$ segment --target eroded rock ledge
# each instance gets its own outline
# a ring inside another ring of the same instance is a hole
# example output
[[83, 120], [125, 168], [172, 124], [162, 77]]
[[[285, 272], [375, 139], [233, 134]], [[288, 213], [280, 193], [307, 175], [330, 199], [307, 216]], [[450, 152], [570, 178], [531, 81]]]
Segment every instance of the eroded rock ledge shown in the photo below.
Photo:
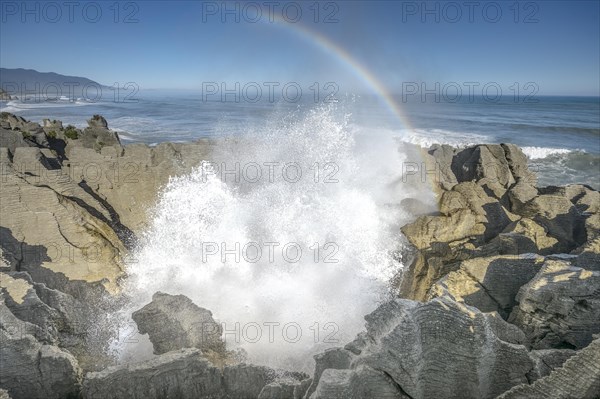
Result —
[[313, 376], [244, 363], [236, 353], [228, 351], [220, 337], [218, 315], [182, 296], [156, 292], [151, 302], [133, 314], [140, 332], [149, 335], [156, 357], [143, 362], [107, 367], [105, 348], [111, 332], [91, 333], [90, 327], [112, 310], [122, 274], [124, 258], [147, 221], [146, 211], [170, 176], [185, 173], [210, 156], [212, 144], [206, 141], [186, 144], [163, 144], [153, 147], [137, 144], [123, 146], [104, 118], [95, 115], [82, 130], [47, 119], [42, 126], [5, 112], [0, 116], [0, 160], [2, 168], [2, 201], [0, 205], [0, 234], [3, 263], [0, 267], [0, 397], [25, 398], [313, 398], [600, 398], [600, 193], [587, 186], [539, 187], [523, 153], [514, 144], [482, 145], [461, 149], [438, 145], [422, 152], [439, 201], [437, 213], [423, 215], [401, 229], [409, 244], [402, 258], [411, 260], [397, 287], [399, 296], [365, 317], [367, 329], [343, 347], [329, 349], [317, 355]]

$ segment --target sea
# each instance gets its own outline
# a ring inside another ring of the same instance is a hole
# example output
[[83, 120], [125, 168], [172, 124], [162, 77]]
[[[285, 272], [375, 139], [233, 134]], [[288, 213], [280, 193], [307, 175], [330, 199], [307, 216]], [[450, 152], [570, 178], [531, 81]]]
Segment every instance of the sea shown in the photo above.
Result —
[[600, 186], [600, 97], [587, 97], [543, 96], [532, 98], [514, 98], [509, 96], [493, 99], [476, 96], [453, 102], [438, 98], [404, 100], [400, 95], [393, 97], [396, 109], [401, 110], [401, 116], [378, 98], [367, 95], [345, 95], [340, 98], [302, 99], [295, 101], [261, 99], [256, 102], [247, 101], [242, 97], [230, 96], [217, 101], [204, 95], [200, 90], [146, 90], [131, 96], [116, 96], [106, 93], [101, 100], [68, 99], [64, 97], [46, 102], [36, 98], [0, 102], [0, 109], [20, 115], [30, 120], [40, 122], [45, 118], [58, 119], [78, 127], [84, 127], [92, 114], [101, 114], [108, 120], [110, 128], [118, 131], [123, 142], [140, 142], [154, 145], [164, 141], [183, 142], [204, 138], [242, 136], [249, 131], [255, 131], [268, 121], [280, 120], [327, 105], [340, 115], [350, 115], [350, 122], [356, 130], [364, 133], [377, 131], [396, 136], [399, 140], [427, 147], [436, 143], [461, 147], [482, 143], [512, 143], [521, 147], [529, 159], [531, 168], [539, 175], [539, 185], [560, 185], [572, 183], [585, 183], [599, 190]]
[[433, 212], [437, 206], [430, 185], [409, 184], [404, 178], [409, 164], [414, 172], [415, 163], [408, 149], [440, 143], [460, 147], [482, 143], [513, 143], [521, 147], [539, 178], [538, 185], [581, 183], [600, 189], [600, 103], [598, 98], [542, 97], [533, 102], [476, 98], [456, 102], [404, 101], [401, 96], [383, 98], [366, 95], [346, 95], [318, 102], [313, 99], [301, 101], [209, 101], [198, 91], [163, 91], [138, 92], [135, 102], [58, 99], [54, 101], [8, 101], [1, 108], [37, 122], [49, 117], [82, 128], [93, 114], [102, 114], [124, 143], [157, 144], [167, 141], [186, 142], [204, 138], [220, 140], [214, 148], [213, 163], [204, 163], [183, 176], [174, 177], [161, 189], [146, 230], [141, 233], [126, 268], [123, 291], [129, 297], [119, 312], [107, 316], [107, 325], [120, 329], [110, 349], [119, 363], [154, 357], [149, 337], [138, 333], [130, 314], [150, 302], [155, 291], [186, 295], [197, 305], [210, 310], [221, 326], [228, 349], [249, 362], [313, 373], [315, 353], [351, 342], [365, 327], [365, 316], [391, 297], [407, 262], [403, 250], [407, 246], [399, 228], [415, 219], [418, 211], [404, 205], [416, 202]]

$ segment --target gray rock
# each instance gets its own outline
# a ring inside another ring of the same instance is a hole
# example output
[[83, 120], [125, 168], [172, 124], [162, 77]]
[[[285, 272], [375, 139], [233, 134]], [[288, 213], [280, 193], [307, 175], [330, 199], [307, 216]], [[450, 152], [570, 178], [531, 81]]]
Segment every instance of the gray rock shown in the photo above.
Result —
[[513, 242], [515, 246], [515, 254], [535, 253], [543, 255], [547, 255], [558, 252], [563, 246], [558, 239], [548, 234], [547, 229], [531, 219], [524, 217], [506, 226], [505, 230], [494, 240], [502, 241], [504, 246], [508, 245], [509, 240]]
[[[87, 129], [75, 129], [78, 133], [78, 139], [71, 139], [66, 137], [61, 121], [46, 121], [43, 129], [37, 124], [32, 124], [20, 117], [7, 113], [2, 113], [0, 120], [0, 147], [9, 149], [2, 158], [7, 165], [2, 174], [10, 174], [14, 170], [27, 170], [29, 182], [53, 183], [52, 188], [69, 180], [76, 185], [70, 187], [71, 197], [91, 206], [106, 217], [112, 228], [123, 230], [125, 236], [141, 231], [146, 227], [149, 215], [148, 211], [155, 204], [159, 190], [168, 182], [170, 177], [182, 175], [189, 172], [203, 161], [210, 161], [214, 141], [200, 140], [194, 143], [162, 143], [153, 148], [143, 144], [131, 144], [123, 147], [117, 134], [107, 129], [105, 121], [102, 117], [92, 118]], [[15, 165], [11, 161], [17, 147], [41, 147], [45, 159], [36, 160], [29, 157], [26, 164], [20, 161]], [[32, 134], [43, 134], [44, 129], [48, 134], [53, 131], [56, 137], [49, 142], [45, 141], [38, 144]], [[50, 166], [45, 163], [50, 158], [43, 150], [51, 150], [56, 153], [53, 157], [59, 161]], [[27, 132], [28, 138], [24, 138], [24, 131], [11, 130], [13, 125], [24, 129], [29, 126], [34, 130]], [[44, 166], [40, 170], [39, 162], [43, 162]], [[49, 174], [48, 169], [56, 170]], [[98, 201], [104, 205], [97, 206]]]
[[99, 198], [88, 192], [68, 174], [63, 174], [60, 169], [54, 169], [51, 161], [37, 148], [18, 147], [12, 159], [0, 151], [3, 175], [2, 187], [3, 195], [0, 205], [0, 219], [2, 223], [0, 230], [3, 254], [13, 269], [29, 272], [35, 282], [45, 283], [49, 288], [64, 290], [68, 283], [75, 281], [103, 284], [108, 290], [116, 290], [116, 281], [122, 273], [119, 257], [126, 252], [121, 232], [112, 218], [110, 208]]
[[34, 324], [22, 320], [16, 317], [5, 304], [6, 299], [4, 298], [7, 296], [4, 292], [0, 294], [0, 316], [1, 328], [5, 329], [10, 334], [15, 336], [30, 335], [42, 343], [47, 342], [52, 342], [53, 338], [47, 331]]
[[516, 298], [519, 304], [510, 315], [509, 321], [522, 329], [531, 341], [533, 348], [538, 349], [562, 348], [579, 349], [585, 347], [591, 342], [593, 334], [600, 332], [600, 272], [587, 270], [572, 266], [567, 261], [551, 260], [546, 260], [545, 264], [536, 276], [527, 284], [521, 288]]
[[422, 216], [418, 218], [413, 223], [403, 226], [401, 230], [408, 240], [412, 244], [418, 249], [424, 249], [431, 248], [434, 243], [445, 243], [473, 238], [482, 237], [485, 232], [485, 225], [479, 221], [477, 215], [467, 209], [462, 209], [452, 213], [450, 216]]
[[432, 145], [426, 153], [432, 157], [430, 159], [426, 157], [425, 158], [427, 162], [428, 170], [436, 171], [436, 175], [438, 182], [438, 184], [442, 189], [447, 190], [451, 189], [454, 185], [458, 183], [457, 179], [453, 172], [451, 167], [453, 158], [457, 151], [456, 149], [448, 145]]
[[0, 308], [5, 308], [0, 313], [2, 317], [0, 327], [0, 365], [0, 385], [9, 392], [12, 398], [16, 399], [77, 397], [80, 388], [81, 371], [74, 357], [70, 354], [54, 346], [42, 344], [33, 336], [28, 333], [29, 325], [15, 318], [13, 319], [5, 318], [7, 310], [1, 302]]
[[483, 312], [496, 311], [506, 319], [516, 304], [515, 298], [520, 288], [534, 277], [542, 266], [544, 258], [540, 257], [505, 255], [470, 259], [460, 263], [460, 267], [457, 271], [451, 272], [434, 284], [430, 291], [428, 299], [444, 296], [477, 308]]
[[430, 288], [439, 278], [458, 268], [458, 262], [476, 256], [486, 256], [513, 252], [517, 253], [518, 249], [508, 250], [500, 243], [496, 243], [483, 253], [476, 253], [486, 241], [495, 239], [501, 231], [518, 219], [499, 203], [497, 199], [489, 196], [481, 186], [473, 182], [462, 182], [453, 186], [451, 190], [442, 193], [439, 206], [441, 216], [421, 216], [412, 223], [403, 226], [401, 230], [406, 239], [418, 250], [403, 277], [400, 289], [401, 296], [424, 301]]
[[600, 236], [594, 238], [575, 251], [573, 252], [578, 254], [576, 261], [576, 266], [589, 270], [594, 271], [600, 271]]
[[26, 140], [22, 132], [18, 131], [11, 130], [0, 127], [0, 147], [7, 148], [11, 157], [14, 153], [16, 148], [21, 147], [34, 147], [35, 143], [30, 140]]
[[294, 395], [295, 388], [301, 383], [293, 379], [285, 378], [280, 378], [273, 382], [272, 382], [265, 386], [263, 388], [258, 396], [258, 399], [292, 399]]
[[414, 222], [402, 227], [402, 231], [410, 242], [418, 249], [430, 248], [435, 243], [448, 243], [460, 240], [471, 239], [489, 240], [497, 235], [507, 226], [518, 218], [502, 206], [497, 199], [490, 197], [481, 186], [473, 182], [462, 182], [452, 187], [451, 191], [445, 191], [441, 196], [439, 206], [442, 216], [421, 216]]
[[143, 144], [130, 144], [124, 147], [104, 145], [99, 151], [81, 146], [72, 146], [67, 148], [69, 160], [63, 168], [63, 173], [73, 177], [77, 181], [85, 180], [96, 195], [104, 199], [112, 208], [120, 223], [135, 233], [143, 231], [148, 225], [150, 217], [149, 210], [155, 205], [161, 188], [168, 183], [170, 177], [179, 176], [189, 172], [204, 160], [209, 160], [212, 144], [205, 140], [198, 143], [177, 144], [162, 143], [153, 148]]
[[448, 216], [459, 210], [467, 209], [477, 216], [477, 221], [485, 226], [484, 237], [487, 240], [495, 236], [517, 217], [504, 208], [497, 199], [488, 195], [482, 186], [473, 182], [463, 182], [454, 186], [451, 191], [444, 192], [441, 198], [439, 206], [441, 213]]
[[511, 207], [510, 209], [513, 213], [522, 214], [527, 203], [534, 198], [538, 196], [538, 191], [536, 187], [529, 183], [524, 181], [520, 181], [511, 188], [508, 192], [508, 196], [510, 203]]
[[49, 143], [45, 131], [42, 131], [44, 130], [40, 128], [35, 131], [31, 133], [31, 138], [38, 146], [43, 147], [49, 147]]
[[90, 126], [86, 128], [78, 135], [78, 139], [68, 141], [68, 145], [66, 150], [69, 155], [74, 147], [80, 147], [89, 148], [99, 153], [101, 153], [102, 148], [114, 146], [117, 147], [121, 147], [121, 143], [118, 134], [103, 127]]
[[321, 378], [321, 382], [311, 399], [368, 399], [372, 398], [391, 399], [410, 399], [390, 377], [383, 373], [365, 365], [362, 365], [352, 370], [341, 370], [329, 369], [325, 370]]
[[303, 399], [309, 387], [312, 383], [312, 378], [308, 378], [301, 381], [295, 386], [294, 391], [293, 399]]
[[10, 127], [10, 129], [28, 133], [33, 134], [38, 132], [43, 131], [41, 127], [38, 123], [26, 121], [23, 117], [19, 116], [6, 112], [2, 112], [0, 115], [0, 120], [7, 122]]
[[586, 185], [575, 184], [571, 185], [564, 186], [564, 194], [576, 207], [580, 213], [586, 213], [591, 214], [600, 212], [600, 192], [597, 191]]
[[103, 128], [108, 129], [108, 124], [106, 120], [103, 116], [99, 115], [93, 115], [93, 117], [89, 120], [88, 121], [88, 126], [92, 128]]
[[484, 317], [494, 335], [500, 340], [511, 344], [524, 345], [528, 346], [529, 344], [526, 336], [523, 331], [516, 326], [507, 322], [496, 312], [484, 313]]
[[320, 381], [313, 395], [306, 398], [315, 399], [329, 398], [336, 399], [349, 398], [352, 394], [351, 378], [354, 374], [353, 370], [349, 370], [325, 369]]
[[268, 367], [242, 363], [237, 365], [227, 366], [223, 369], [223, 378], [224, 388], [227, 395], [232, 398], [254, 398], [258, 397], [264, 387], [277, 379], [277, 373], [272, 369]]
[[565, 349], [545, 349], [541, 350], [534, 350], [530, 352], [530, 356], [534, 362], [534, 367], [527, 376], [530, 383], [548, 375], [555, 369], [562, 367], [563, 363], [572, 356], [576, 354], [575, 350]]
[[[94, 295], [92, 291], [79, 300], [70, 295], [57, 290], [50, 289], [44, 284], [33, 282], [28, 273], [22, 272], [13, 272], [8, 274], [0, 273], [0, 285], [6, 293], [5, 301], [10, 310], [22, 320], [30, 322], [38, 327], [49, 335], [44, 337], [36, 336], [38, 340], [44, 343], [58, 345], [62, 348], [66, 349], [77, 358], [80, 366], [83, 370], [95, 369], [99, 367], [107, 367], [101, 363], [109, 360], [104, 350], [104, 345], [111, 339], [114, 333], [111, 326], [104, 326], [100, 321], [105, 317], [104, 312], [109, 311], [107, 308], [99, 307], [89, 299]], [[24, 297], [15, 286], [21, 290], [26, 289]]]
[[12, 277], [15, 274], [10, 274], [0, 273], [0, 290], [4, 291], [5, 304], [16, 317], [22, 320], [38, 326], [42, 330], [48, 333], [48, 338], [41, 340], [47, 344], [58, 344], [58, 333], [60, 316], [58, 312], [42, 301], [38, 296], [31, 280], [26, 278], [21, 279]]
[[196, 305], [188, 298], [182, 295], [171, 295], [159, 292], [153, 295], [153, 301], [131, 315], [136, 323], [141, 334], [148, 334], [156, 355], [183, 348], [199, 348], [206, 352], [210, 351], [220, 354], [225, 354], [225, 343], [221, 340], [222, 326], [214, 320], [210, 311]]
[[523, 182], [533, 186], [537, 186], [537, 177], [528, 167], [528, 161], [527, 157], [518, 146], [509, 143], [501, 144], [504, 151], [506, 160], [507, 160], [510, 170], [517, 183]]
[[5, 389], [0, 388], [0, 399], [11, 399], [10, 395], [9, 395], [8, 391], [4, 390]]
[[536, 399], [540, 398], [555, 399], [597, 399], [600, 394], [600, 339], [596, 339], [587, 347], [579, 351], [564, 362], [563, 366], [552, 371], [549, 375], [539, 379], [530, 385], [523, 384], [517, 386], [497, 398], [500, 399]]
[[[315, 391], [327, 396], [327, 392], [352, 392], [351, 383], [353, 371], [362, 366], [367, 366], [391, 379], [390, 385], [397, 389], [391, 394], [405, 395], [414, 398], [445, 397], [478, 398], [492, 398], [518, 384], [527, 382], [526, 374], [534, 367], [524, 346], [502, 340], [511, 327], [498, 328], [507, 323], [499, 318], [494, 319], [472, 307], [460, 304], [445, 298], [439, 298], [430, 302], [422, 303], [398, 299], [386, 303], [366, 317], [367, 325], [368, 344], [352, 362], [350, 370], [333, 372], [332, 380], [326, 379], [321, 390], [318, 386]], [[330, 371], [325, 371], [323, 375], [330, 375]]]
[[520, 215], [530, 218], [545, 228], [549, 235], [557, 239], [558, 243], [554, 250], [567, 253], [585, 242], [585, 219], [577, 210], [575, 206], [565, 196], [553, 195], [541, 195], [534, 198], [528, 202], [522, 211]]
[[63, 125], [62, 121], [58, 120], [43, 119], [43, 127], [46, 132], [63, 130]]
[[490, 144], [488, 145], [478, 145], [474, 147], [467, 148], [457, 153], [452, 162], [452, 169], [459, 182], [476, 181], [482, 184], [486, 184], [493, 189], [494, 192], [500, 192], [505, 191], [516, 182], [515, 178], [506, 156], [504, 149], [501, 145]]
[[171, 398], [186, 399], [209, 398], [226, 398], [222, 384], [220, 371], [207, 360], [203, 358], [200, 350], [188, 348], [163, 354], [153, 359], [139, 363], [110, 367], [102, 371], [89, 373], [85, 377], [82, 391], [84, 399], [156, 399]]
[[344, 349], [351, 352], [352, 354], [357, 355], [361, 354], [363, 349], [367, 346], [368, 342], [367, 341], [368, 338], [366, 333], [364, 332], [360, 332], [362, 333], [357, 334], [356, 338], [352, 341], [344, 346]]
[[314, 371], [311, 384], [307, 390], [305, 397], [309, 398], [316, 389], [319, 383], [322, 373], [327, 369], [348, 369], [354, 356], [351, 352], [343, 348], [332, 348], [314, 356], [315, 362], [315, 371]]

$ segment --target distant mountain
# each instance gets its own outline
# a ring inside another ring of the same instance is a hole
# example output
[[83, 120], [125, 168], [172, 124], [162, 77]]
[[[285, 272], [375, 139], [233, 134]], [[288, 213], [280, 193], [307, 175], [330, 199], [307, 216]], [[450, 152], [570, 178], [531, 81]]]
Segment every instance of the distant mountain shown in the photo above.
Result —
[[16, 69], [0, 68], [0, 88], [12, 96], [19, 96], [39, 94], [40, 93], [50, 97], [56, 96], [56, 94], [72, 97], [83, 97], [82, 93], [87, 90], [87, 97], [93, 97], [98, 89], [104, 90], [107, 86], [102, 85], [88, 78], [62, 75], [54, 72], [39, 72], [35, 70], [18, 68]]

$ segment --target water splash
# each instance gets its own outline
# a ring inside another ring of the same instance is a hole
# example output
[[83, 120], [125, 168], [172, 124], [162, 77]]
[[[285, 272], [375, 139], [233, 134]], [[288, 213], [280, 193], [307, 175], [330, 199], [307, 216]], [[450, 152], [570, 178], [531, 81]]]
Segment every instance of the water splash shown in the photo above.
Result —
[[364, 328], [364, 317], [389, 293], [389, 282], [402, 266], [392, 255], [400, 246], [399, 226], [407, 218], [396, 204], [410, 194], [396, 184], [401, 174], [403, 158], [392, 136], [364, 135], [349, 122], [349, 117], [333, 107], [320, 107], [304, 114], [294, 113], [282, 118], [272, 118], [262, 127], [248, 130], [244, 136], [225, 140], [217, 145], [211, 160], [184, 176], [172, 179], [160, 196], [150, 228], [143, 237], [134, 263], [128, 269], [127, 291], [132, 299], [131, 309], [136, 309], [148, 302], [155, 291], [187, 295], [198, 305], [211, 310], [218, 321], [223, 322], [228, 348], [242, 347], [247, 353], [249, 361], [280, 367], [310, 369], [313, 354], [327, 347], [343, 345]]

